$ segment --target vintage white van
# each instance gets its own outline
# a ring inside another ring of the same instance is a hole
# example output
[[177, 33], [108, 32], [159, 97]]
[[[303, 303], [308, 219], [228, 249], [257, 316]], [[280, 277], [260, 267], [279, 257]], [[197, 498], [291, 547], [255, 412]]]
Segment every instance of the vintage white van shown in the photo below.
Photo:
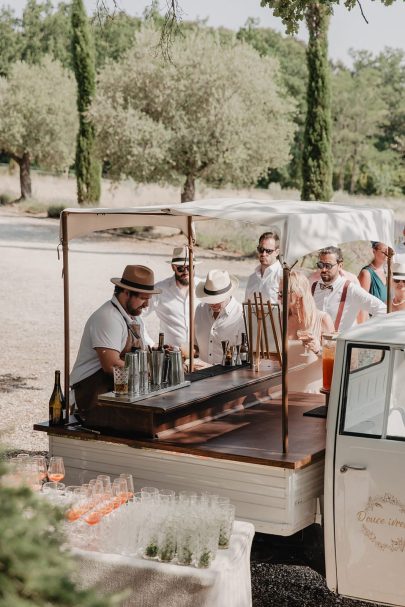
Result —
[[405, 606], [405, 312], [397, 312], [382, 318], [376, 318], [351, 330], [338, 338], [327, 423], [324, 506], [326, 570], [328, 587], [341, 595], [399, 606]]

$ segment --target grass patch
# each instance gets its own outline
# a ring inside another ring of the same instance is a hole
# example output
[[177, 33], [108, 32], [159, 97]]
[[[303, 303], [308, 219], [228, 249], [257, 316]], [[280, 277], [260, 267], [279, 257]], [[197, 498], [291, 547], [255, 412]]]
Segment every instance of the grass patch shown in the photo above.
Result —
[[259, 236], [265, 229], [244, 223], [232, 221], [213, 220], [208, 222], [196, 222], [196, 240], [199, 247], [210, 250], [214, 250], [227, 251], [233, 253], [237, 253], [246, 257], [253, 257], [256, 253], [256, 248]]

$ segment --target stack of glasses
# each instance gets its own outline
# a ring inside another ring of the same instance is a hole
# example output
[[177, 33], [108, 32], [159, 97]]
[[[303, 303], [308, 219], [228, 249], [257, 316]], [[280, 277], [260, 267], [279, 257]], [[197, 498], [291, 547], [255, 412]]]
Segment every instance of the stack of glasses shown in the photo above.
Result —
[[[34, 491], [46, 490], [47, 487], [59, 484], [62, 485], [59, 481], [63, 480], [65, 473], [62, 457], [51, 457], [48, 465], [45, 456], [37, 455], [32, 456], [26, 453], [22, 453], [8, 460], [8, 469], [2, 480], [3, 484], [14, 487], [25, 485], [29, 487]], [[44, 482], [48, 478], [50, 482]]]
[[[71, 544], [75, 547], [144, 558], [182, 565], [192, 565], [202, 568], [209, 567], [218, 550], [228, 548], [233, 526], [235, 511], [228, 498], [205, 494], [198, 495], [194, 493], [185, 491], [176, 496], [174, 491], [146, 486], [125, 501], [125, 507], [103, 513], [101, 503], [94, 505], [90, 511], [81, 514], [80, 503], [69, 510], [78, 514], [77, 523], [70, 527], [69, 539]], [[97, 525], [97, 532], [88, 529], [83, 521], [89, 525]], [[68, 514], [68, 519], [73, 521], [72, 516]]]

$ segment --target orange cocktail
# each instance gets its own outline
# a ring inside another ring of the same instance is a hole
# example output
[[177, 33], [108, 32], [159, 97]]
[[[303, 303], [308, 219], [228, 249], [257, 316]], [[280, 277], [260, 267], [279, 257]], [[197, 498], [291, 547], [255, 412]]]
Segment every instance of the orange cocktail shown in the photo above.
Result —
[[323, 356], [322, 364], [323, 370], [323, 390], [330, 390], [332, 381], [334, 362], [334, 356], [330, 356], [328, 352], [328, 356]]

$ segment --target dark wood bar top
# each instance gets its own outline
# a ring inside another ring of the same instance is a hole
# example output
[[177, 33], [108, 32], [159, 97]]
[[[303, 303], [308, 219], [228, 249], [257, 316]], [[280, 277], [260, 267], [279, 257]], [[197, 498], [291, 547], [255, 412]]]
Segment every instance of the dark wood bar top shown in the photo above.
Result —
[[278, 364], [272, 360], [262, 360], [258, 372], [246, 367], [235, 367], [233, 371], [212, 377], [208, 377], [201, 381], [194, 382], [189, 386], [163, 394], [154, 396], [153, 394], [142, 400], [131, 403], [120, 400], [99, 400], [98, 405], [104, 407], [125, 408], [147, 412], [166, 413], [196, 404], [219, 395], [224, 396], [242, 387], [246, 388], [255, 385], [259, 388], [260, 384], [272, 377], [281, 377], [281, 370]]
[[325, 451], [325, 419], [302, 416], [304, 412], [324, 403], [324, 396], [316, 394], [289, 393], [289, 450], [287, 454], [282, 454], [281, 409], [281, 399], [266, 400], [251, 407], [230, 413], [224, 417], [203, 423], [193, 428], [173, 432], [166, 438], [153, 439], [145, 438], [127, 438], [108, 431], [98, 435], [85, 432], [73, 427], [49, 427], [48, 423], [36, 424], [34, 429], [65, 437], [84, 440], [101, 441], [124, 444], [134, 448], [152, 448], [164, 451], [181, 453], [212, 458], [294, 469], [301, 469], [323, 458]]

